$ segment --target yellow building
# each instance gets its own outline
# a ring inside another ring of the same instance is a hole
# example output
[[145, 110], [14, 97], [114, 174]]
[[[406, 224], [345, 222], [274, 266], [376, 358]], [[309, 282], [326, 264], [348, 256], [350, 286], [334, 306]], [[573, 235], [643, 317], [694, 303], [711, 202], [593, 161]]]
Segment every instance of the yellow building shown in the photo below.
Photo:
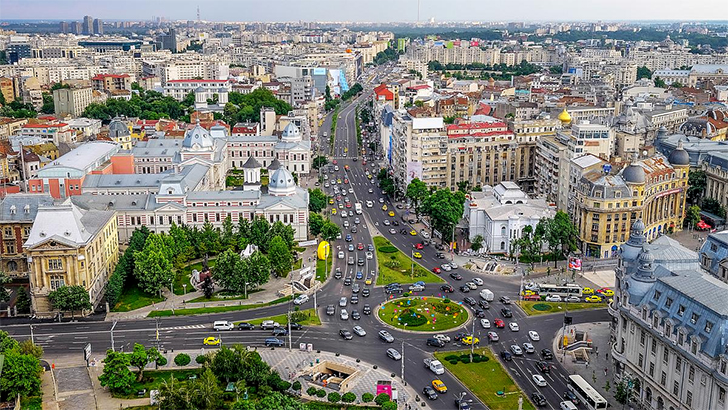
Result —
[[47, 143], [40, 144], [34, 145], [28, 145], [23, 147], [32, 150], [36, 154], [47, 158], [51, 160], [56, 160], [60, 157], [60, 153], [58, 148], [52, 141]]
[[129, 125], [117, 118], [116, 118], [110, 122], [109, 127], [109, 133], [108, 135], [110, 139], [120, 145], [122, 150], [132, 150], [132, 138]]
[[601, 170], [596, 170], [585, 173], [581, 178], [575, 192], [574, 217], [581, 244], [581, 249], [584, 255], [603, 258], [616, 257], [620, 245], [629, 239], [630, 228], [635, 221], [641, 218], [645, 225], [645, 233], [647, 240], [652, 240], [664, 233], [669, 233], [681, 229], [685, 211], [689, 163], [688, 153], [681, 147], [671, 154], [669, 159], [660, 154], [634, 162], [615, 175], [606, 174]]
[[33, 313], [41, 317], [54, 316], [53, 309], [48, 298], [49, 293], [65, 285], [71, 286], [80, 285], [88, 291], [92, 305], [97, 306], [103, 295], [103, 290], [118, 261], [119, 253], [116, 211], [82, 210], [69, 202], [60, 205], [44, 207], [39, 207], [34, 223], [24, 247], [28, 258], [28, 263]]

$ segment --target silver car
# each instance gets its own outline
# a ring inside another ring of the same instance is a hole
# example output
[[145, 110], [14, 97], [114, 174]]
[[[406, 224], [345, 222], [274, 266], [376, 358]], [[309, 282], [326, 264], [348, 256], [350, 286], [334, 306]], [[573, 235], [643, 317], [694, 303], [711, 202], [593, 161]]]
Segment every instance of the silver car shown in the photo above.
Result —
[[401, 354], [395, 349], [393, 348], [389, 348], [386, 353], [388, 357], [394, 360], [401, 360], [402, 358]]
[[366, 336], [366, 332], [362, 327], [357, 325], [356, 327], [355, 325], [352, 332], [358, 336], [362, 337]]
[[340, 299], [339, 306], [342, 307], [346, 307], [347, 303], [347, 298], [345, 297], [341, 297]]

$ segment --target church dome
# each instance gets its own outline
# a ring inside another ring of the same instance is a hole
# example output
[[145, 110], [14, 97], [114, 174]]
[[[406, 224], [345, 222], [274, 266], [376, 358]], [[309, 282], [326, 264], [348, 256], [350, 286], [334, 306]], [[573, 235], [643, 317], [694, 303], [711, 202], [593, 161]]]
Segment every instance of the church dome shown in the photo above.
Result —
[[261, 166], [256, 159], [252, 156], [250, 156], [243, 166], [243, 168], [248, 169], [253, 169], [260, 168]]
[[109, 124], [109, 138], [116, 138], [125, 136], [129, 136], [130, 134], [129, 130], [126, 124], [118, 118], [114, 118]]
[[569, 113], [568, 113], [566, 109], [564, 109], [558, 116], [558, 118], [561, 122], [566, 124], [571, 122], [571, 117]]
[[185, 148], [198, 149], [203, 149], [212, 148], [214, 144], [213, 138], [207, 130], [199, 125], [199, 119], [196, 125], [193, 129], [187, 131], [184, 138], [182, 146]]
[[631, 164], [625, 168], [622, 174], [623, 179], [628, 183], [637, 184], [641, 184], [645, 183], [646, 179], [644, 168], [636, 164]]
[[645, 228], [646, 228], [644, 222], [641, 220], [643, 219], [638, 219], [632, 224], [631, 231], [640, 232], [640, 233], [644, 232]]
[[274, 171], [279, 169], [281, 168], [281, 164], [278, 160], [277, 158], [274, 158], [270, 165], [269, 165], [267, 169], [270, 171]]
[[682, 141], [679, 141], [677, 147], [669, 156], [668, 160], [672, 165], [681, 166], [688, 166], [690, 163], [690, 159], [689, 155], [685, 149], [683, 148]]
[[301, 139], [300, 129], [296, 125], [291, 122], [285, 128], [282, 134], [282, 141], [300, 141]]
[[295, 193], [296, 188], [297, 186], [293, 176], [285, 167], [281, 167], [273, 173], [269, 180], [268, 188], [271, 195], [278, 196], [286, 196]]

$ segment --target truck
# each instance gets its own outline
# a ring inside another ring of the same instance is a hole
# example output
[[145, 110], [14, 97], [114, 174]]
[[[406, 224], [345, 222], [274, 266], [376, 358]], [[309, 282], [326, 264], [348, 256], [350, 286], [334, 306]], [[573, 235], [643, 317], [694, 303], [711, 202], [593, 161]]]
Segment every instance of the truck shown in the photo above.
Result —
[[444, 373], [444, 368], [442, 364], [439, 360], [429, 358], [425, 358], [424, 361], [424, 366], [429, 369], [437, 375], [445, 374]]
[[361, 215], [362, 213], [362, 206], [361, 202], [356, 202], [354, 205], [355, 209], [355, 213], [358, 215]]
[[482, 291], [481, 289], [480, 296], [481, 298], [486, 301], [491, 302], [494, 300], [494, 296], [493, 292], [488, 289], [483, 289]]

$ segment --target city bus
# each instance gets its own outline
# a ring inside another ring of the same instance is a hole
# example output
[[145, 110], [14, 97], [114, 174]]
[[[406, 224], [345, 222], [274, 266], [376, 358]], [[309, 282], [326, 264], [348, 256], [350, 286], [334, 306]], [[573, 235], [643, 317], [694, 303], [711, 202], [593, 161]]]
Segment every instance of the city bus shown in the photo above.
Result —
[[606, 400], [589, 384], [579, 375], [570, 375], [568, 381], [567, 386], [570, 391], [574, 393], [581, 403], [584, 404], [587, 409], [591, 410], [606, 409], [608, 404]]
[[556, 295], [563, 297], [573, 296], [582, 297], [582, 287], [577, 284], [565, 284], [561, 285], [549, 284], [539, 284], [538, 286], [539, 290], [538, 291], [539, 295], [543, 296]]

